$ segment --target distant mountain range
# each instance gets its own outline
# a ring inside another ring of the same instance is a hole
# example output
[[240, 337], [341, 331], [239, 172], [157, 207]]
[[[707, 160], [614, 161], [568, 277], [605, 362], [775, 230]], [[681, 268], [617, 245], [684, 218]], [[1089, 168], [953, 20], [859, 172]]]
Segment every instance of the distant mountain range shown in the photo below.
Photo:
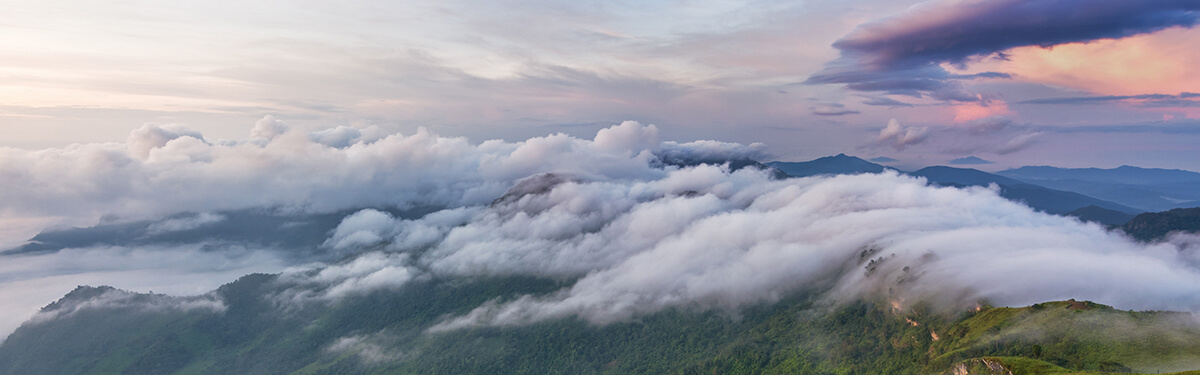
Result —
[[[1121, 226], [1143, 212], [1185, 207], [1200, 207], [1200, 173], [1180, 170], [1150, 169], [1127, 166], [1111, 169], [1073, 169], [1049, 167], [1025, 167], [993, 173], [967, 168], [932, 166], [904, 173], [925, 178], [931, 183], [944, 186], [985, 186], [996, 183], [1002, 196], [1047, 213], [1071, 216], [1112, 226]], [[161, 220], [101, 223], [91, 227], [49, 229], [32, 238], [29, 243], [12, 249], [0, 249], [0, 253], [45, 252], [94, 246], [142, 246], [211, 241], [211, 246], [219, 247], [222, 242], [252, 243], [270, 247], [319, 251], [320, 245], [343, 218], [357, 210], [318, 214], [288, 214], [265, 209], [250, 209], [202, 214], [179, 214]], [[844, 174], [876, 173], [896, 169], [844, 154], [839, 154], [804, 162], [775, 162], [761, 163], [752, 160], [672, 162], [673, 165], [688, 166], [709, 163], [728, 163], [734, 170], [748, 167], [768, 169], [778, 178]], [[1137, 238], [1159, 238], [1167, 232], [1145, 226], [1131, 229]], [[404, 211], [390, 210], [395, 217], [418, 217], [435, 209], [419, 208]], [[307, 257], [321, 254], [302, 254]]]
[[947, 186], [983, 186], [994, 184], [999, 185], [1001, 196], [1016, 201], [1022, 202], [1040, 211], [1055, 214], [1065, 214], [1087, 206], [1095, 206], [1110, 210], [1131, 214], [1141, 213], [1141, 210], [1120, 204], [1091, 197], [1078, 193], [1053, 189], [1027, 183], [973, 169], [938, 166], [932, 166], [908, 173], [915, 176], [925, 177], [932, 183]]
[[1070, 191], [1121, 204], [1144, 211], [1161, 211], [1177, 208], [1200, 207], [1200, 173], [1182, 170], [1141, 168], [1130, 166], [1123, 166], [1111, 169], [1085, 168], [1062, 168], [1043, 166], [1031, 166], [1001, 171], [996, 174], [1058, 190]]
[[[1000, 189], [1000, 194], [1006, 198], [1024, 203], [1037, 210], [1049, 213], [1066, 215], [1086, 207], [1092, 207], [1117, 213], [1117, 215], [1086, 215], [1085, 220], [1092, 220], [1111, 225], [1119, 225], [1125, 222], [1121, 219], [1146, 211], [1141, 209], [1116, 202], [1093, 197], [1073, 191], [1056, 189], [974, 169], [942, 166], [933, 166], [910, 172], [903, 172], [910, 175], [924, 177], [931, 183], [944, 186], [986, 186], [995, 183]], [[890, 168], [859, 158], [842, 154], [821, 158], [805, 162], [770, 162], [765, 164], [782, 171], [794, 177], [805, 177], [819, 175], [871, 173], [878, 173]]]

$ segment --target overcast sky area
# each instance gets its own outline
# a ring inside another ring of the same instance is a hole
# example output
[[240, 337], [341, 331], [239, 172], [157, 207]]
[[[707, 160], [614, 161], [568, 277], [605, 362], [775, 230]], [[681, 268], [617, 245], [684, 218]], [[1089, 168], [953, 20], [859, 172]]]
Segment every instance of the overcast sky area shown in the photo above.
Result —
[[704, 139], [767, 144], [778, 160], [797, 161], [840, 153], [898, 159], [894, 167], [923, 167], [971, 155], [995, 162], [984, 169], [1029, 165], [1116, 167], [1122, 165], [1200, 170], [1200, 96], [1200, 72], [1192, 68], [1200, 59], [1197, 2], [1182, 0], [1126, 1], [909, 1], [881, 0], [589, 2], [585, 1], [480, 2], [418, 1], [283, 2], [181, 1], [177, 2], [115, 1], [5, 2], [0, 29], [0, 146], [27, 149], [66, 146], [73, 143], [120, 142], [143, 124], [180, 124], [215, 139], [238, 139], [265, 114], [312, 131], [344, 126], [410, 133], [423, 126], [440, 135], [514, 141], [559, 132], [585, 137], [627, 119], [658, 126], [664, 138], [682, 141]]

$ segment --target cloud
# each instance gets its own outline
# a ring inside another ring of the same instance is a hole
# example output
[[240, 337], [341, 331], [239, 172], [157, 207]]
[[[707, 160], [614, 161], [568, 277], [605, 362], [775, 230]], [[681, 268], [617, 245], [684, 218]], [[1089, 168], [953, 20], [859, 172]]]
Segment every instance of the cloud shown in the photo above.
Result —
[[141, 294], [109, 287], [94, 288], [82, 286], [58, 301], [50, 304], [32, 317], [26, 324], [41, 324], [58, 319], [68, 317], [82, 311], [111, 309], [132, 310], [138, 312], [161, 312], [169, 310], [182, 311], [192, 311], [197, 310], [218, 313], [223, 313], [227, 308], [224, 302], [216, 295], [212, 293], [198, 296], [182, 297], [175, 297], [158, 294]]
[[966, 124], [970, 131], [983, 134], [996, 132], [1011, 128], [1014, 124], [1012, 119], [1007, 116], [991, 116], [969, 121]]
[[370, 335], [361, 335], [341, 337], [325, 348], [326, 351], [337, 354], [350, 353], [357, 355], [364, 363], [373, 364], [394, 361], [402, 357], [403, 353], [396, 349], [394, 343], [396, 339], [385, 333], [377, 333]]
[[[0, 334], [5, 337], [49, 302], [58, 299], [79, 285], [111, 285], [127, 290], [189, 296], [201, 295], [243, 275], [258, 272], [280, 272], [297, 260], [288, 258], [286, 249], [249, 248], [236, 244], [204, 242], [184, 244], [129, 247], [106, 246], [68, 249], [52, 253], [9, 255], [0, 255], [0, 312]], [[94, 303], [83, 307], [109, 306], [104, 303]], [[169, 298], [161, 301], [193, 301], [187, 298], [173, 300]], [[74, 307], [53, 314], [58, 317], [63, 311], [73, 311]], [[142, 300], [127, 296], [136, 302]], [[127, 292], [112, 295], [118, 297]], [[113, 303], [118, 299], [106, 300]]]
[[382, 290], [393, 290], [401, 287], [413, 280], [423, 277], [423, 272], [410, 266], [410, 255], [405, 253], [372, 251], [361, 254], [345, 262], [329, 265], [312, 265], [289, 270], [283, 274], [276, 282], [285, 287], [273, 297], [274, 301], [285, 308], [301, 307], [309, 303], [336, 301], [352, 295], [361, 295]]
[[0, 191], [0, 217], [58, 217], [64, 223], [90, 225], [103, 215], [114, 215], [129, 220], [160, 217], [181, 212], [209, 212], [259, 207], [308, 212], [327, 212], [359, 208], [455, 207], [490, 202], [521, 178], [541, 173], [558, 172], [598, 179], [646, 178], [664, 173], [654, 160], [704, 160], [755, 159], [768, 155], [765, 146], [703, 141], [687, 143], [661, 142], [655, 126], [628, 122], [598, 131], [595, 141], [557, 134], [514, 142], [495, 140], [474, 144], [463, 138], [438, 136], [422, 128], [413, 134], [369, 134], [378, 130], [340, 128], [308, 134], [287, 128], [268, 115], [255, 125], [255, 139], [209, 142], [201, 134], [175, 125], [145, 125], [132, 133], [126, 145], [114, 143], [83, 144], [35, 151], [0, 147], [0, 179], [13, 182]]
[[872, 96], [867, 98], [866, 100], [861, 103], [868, 105], [877, 106], [900, 107], [913, 107], [913, 104], [907, 103], [894, 99], [884, 96]]
[[1200, 101], [1191, 100], [1189, 99], [1200, 98], [1200, 94], [1187, 92], [1176, 95], [1163, 94], [1121, 95], [1089, 96], [1066, 97], [1035, 99], [1021, 101], [1016, 103], [1023, 104], [1052, 104], [1059, 105], [1063, 104], [1074, 105], [1094, 105], [1103, 104], [1109, 102], [1136, 101], [1145, 106], [1162, 106], [1169, 107], [1200, 106]]
[[848, 109], [844, 105], [837, 103], [829, 103], [827, 104], [823, 104], [819, 106], [811, 108], [813, 114], [823, 116], [841, 116], [851, 114], [858, 114], [862, 112]]
[[1043, 131], [1061, 133], [1151, 133], [1174, 134], [1200, 134], [1200, 120], [1183, 118], [1161, 121], [1152, 121], [1140, 123], [1123, 123], [1103, 125], [1087, 125], [1064, 127], [1046, 127]]
[[270, 140], [284, 133], [289, 129], [287, 125], [269, 114], [256, 122], [250, 133], [250, 137]]
[[[930, 302], [953, 309], [985, 298], [998, 304], [1022, 304], [1069, 298], [1098, 300], [1124, 308], [1200, 310], [1200, 272], [1190, 240], [1144, 245], [1073, 218], [1048, 215], [1004, 199], [991, 189], [928, 186], [925, 180], [894, 173], [778, 179], [765, 170], [683, 162], [763, 156], [765, 147], [712, 141], [681, 143], [659, 141], [656, 127], [624, 122], [597, 134], [595, 141], [554, 134], [518, 142], [489, 141], [478, 144], [421, 132], [411, 136], [394, 135], [337, 148], [313, 142], [311, 135], [291, 129], [266, 142], [210, 142], [212, 162], [153, 157], [158, 152], [173, 155], [164, 144], [142, 163], [119, 144], [95, 147], [102, 156], [124, 155], [126, 167], [157, 175], [133, 180], [138, 185], [189, 187], [164, 167], [187, 168], [253, 160], [276, 168], [229, 169], [233, 176], [212, 174], [182, 181], [262, 197], [342, 199], [341, 195], [366, 195], [340, 204], [384, 204], [425, 198], [446, 207], [419, 217], [397, 215], [381, 208], [362, 209], [344, 217], [321, 246], [342, 254], [342, 260], [325, 264], [297, 264], [305, 259], [281, 259], [280, 251], [260, 251], [233, 244], [199, 243], [174, 247], [66, 249], [52, 254], [2, 256], [0, 277], [11, 296], [29, 293], [25, 286], [38, 281], [59, 289], [63, 281], [174, 287], [166, 292], [214, 284], [210, 279], [236, 272], [273, 272], [289, 267], [275, 280], [267, 299], [283, 310], [402, 290], [416, 282], [525, 276], [557, 280], [566, 286], [554, 292], [495, 299], [429, 328], [434, 331], [483, 326], [519, 325], [572, 317], [603, 325], [676, 308], [736, 313], [745, 307], [775, 302], [794, 293], [811, 292], [829, 305], [867, 296]], [[927, 130], [904, 127], [894, 120], [879, 135], [890, 145], [921, 145]], [[350, 336], [328, 350], [365, 350], [375, 337]], [[997, 119], [974, 132], [1001, 133], [1022, 127]], [[64, 158], [84, 148], [42, 152]], [[244, 177], [266, 192], [238, 188]], [[305, 190], [334, 183], [343, 190]], [[293, 190], [322, 193], [292, 195]], [[210, 252], [213, 245], [231, 248]]]
[[334, 231], [333, 235], [325, 241], [324, 246], [336, 249], [342, 249], [354, 247], [362, 247], [374, 245], [384, 241], [386, 233], [391, 232], [394, 227], [394, 219], [390, 214], [372, 209], [364, 209], [344, 218]]
[[[439, 136], [423, 129], [411, 134], [377, 134], [378, 129], [340, 130], [311, 133], [287, 128], [268, 116], [255, 125], [256, 139], [208, 141], [199, 133], [174, 125], [145, 125], [132, 133], [128, 144], [98, 143], [40, 150], [0, 148], [0, 178], [11, 183], [0, 189], [0, 218], [9, 221], [29, 220], [48, 226], [63, 224], [93, 226], [101, 216], [120, 218], [108, 231], [145, 228], [147, 237], [184, 240], [144, 244], [134, 247], [88, 244], [47, 254], [0, 254], [0, 288], [6, 320], [0, 322], [0, 330], [10, 330], [48, 301], [81, 284], [110, 285], [131, 289], [151, 288], [161, 292], [194, 294], [250, 272], [274, 272], [318, 259], [329, 261], [317, 253], [346, 256], [380, 250], [415, 249], [431, 246], [526, 177], [550, 173], [593, 182], [651, 180], [664, 176], [678, 164], [755, 159], [769, 155], [764, 145], [703, 141], [683, 143], [660, 141], [655, 127], [628, 121], [598, 132], [595, 141], [557, 134], [514, 142], [495, 140], [474, 144], [463, 138]], [[322, 287], [293, 296], [299, 300], [329, 300], [372, 291], [397, 288], [426, 274], [404, 257], [363, 258], [364, 264], [334, 265], [312, 274]], [[234, 224], [230, 220], [257, 217], [238, 210], [268, 210], [271, 222], [374, 206], [344, 219], [318, 249], [276, 249], [258, 243], [276, 243], [270, 236], [237, 235], [221, 238], [221, 232], [191, 233]], [[425, 210], [446, 208], [417, 221], [401, 220], [392, 215], [409, 208]], [[7, 239], [14, 244], [27, 238]], [[314, 287], [304, 283], [298, 290]]]
[[961, 80], [988, 78], [1008, 78], [1005, 73], [987, 72], [971, 75], [950, 74], [940, 65], [945, 64], [963, 67], [970, 63], [989, 57], [1004, 59], [1006, 50], [1026, 46], [1051, 47], [1057, 45], [1103, 39], [1117, 39], [1177, 27], [1191, 27], [1200, 22], [1200, 5], [1192, 1], [1174, 0], [1134, 2], [1114, 0], [1093, 1], [1085, 0], [1049, 1], [1027, 0], [991, 0], [985, 1], [935, 0], [918, 4], [897, 15], [863, 24], [833, 44], [842, 55], [805, 81], [812, 84], [841, 83], [851, 90], [879, 92], [949, 101], [972, 102], [981, 100], [962, 85]]
[[1019, 151], [1028, 147], [1035, 143], [1042, 134], [1042, 132], [1025, 132], [1027, 133], [1022, 133], [1010, 139], [994, 149], [994, 152], [1001, 155], [1004, 155]]
[[132, 155], [143, 159], [148, 158], [150, 153], [153, 149], [166, 147], [169, 142], [183, 137], [187, 137], [196, 140], [203, 140], [203, 136], [198, 132], [180, 125], [174, 124], [159, 125], [151, 124], [146, 124], [141, 127], [133, 131], [126, 140], [126, 144], [129, 150]]
[[985, 153], [1004, 155], [1019, 151], [1037, 143], [1045, 131], [1039, 127], [1015, 123], [1009, 116], [991, 116], [968, 121], [952, 126], [906, 127], [893, 120], [864, 146], [869, 148], [882, 146], [901, 151], [914, 146], [921, 151], [938, 153], [949, 157]]
[[222, 215], [210, 213], [200, 213], [190, 216], [170, 219], [160, 222], [154, 223], [147, 227], [147, 235], [155, 235], [173, 232], [192, 230], [211, 224], [217, 223], [227, 219]]
[[891, 119], [888, 123], [886, 127], [881, 130], [875, 141], [879, 145], [891, 146], [897, 150], [902, 150], [909, 146], [921, 143], [925, 141], [929, 134], [928, 128], [924, 127], [903, 127], [896, 119]]
[[464, 226], [454, 228], [432, 249], [420, 252], [414, 264], [441, 276], [524, 275], [572, 279], [572, 285], [553, 293], [491, 301], [431, 328], [433, 332], [480, 326], [510, 326], [574, 317], [602, 325], [674, 308], [736, 312], [746, 306], [773, 302], [798, 291], [818, 292], [830, 304], [872, 295], [909, 302], [929, 301], [941, 306], [964, 307], [983, 299], [1008, 306], [1071, 298], [1104, 301], [1123, 308], [1200, 310], [1200, 268], [1181, 260], [1194, 258], [1194, 249], [1167, 243], [1144, 246], [1096, 225], [1041, 213], [1002, 198], [987, 188], [956, 189], [926, 186], [925, 181], [893, 173], [773, 180], [763, 172], [748, 170], [729, 173], [708, 165], [674, 172], [658, 181], [617, 183], [566, 183], [508, 204], [489, 207]]

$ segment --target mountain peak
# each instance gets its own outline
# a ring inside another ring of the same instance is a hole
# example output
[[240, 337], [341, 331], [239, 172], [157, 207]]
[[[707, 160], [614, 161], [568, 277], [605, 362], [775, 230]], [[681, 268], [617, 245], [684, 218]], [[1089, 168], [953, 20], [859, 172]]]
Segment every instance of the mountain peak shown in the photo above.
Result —
[[949, 161], [949, 164], [962, 165], [972, 165], [989, 164], [993, 164], [993, 162], [979, 158], [975, 156], [970, 156], [954, 159]]
[[777, 161], [766, 164], [783, 171], [793, 177], [803, 177], [819, 175], [840, 174], [879, 173], [886, 169], [884, 166], [867, 161], [857, 157], [840, 153], [834, 156], [823, 157], [805, 162], [783, 162]]

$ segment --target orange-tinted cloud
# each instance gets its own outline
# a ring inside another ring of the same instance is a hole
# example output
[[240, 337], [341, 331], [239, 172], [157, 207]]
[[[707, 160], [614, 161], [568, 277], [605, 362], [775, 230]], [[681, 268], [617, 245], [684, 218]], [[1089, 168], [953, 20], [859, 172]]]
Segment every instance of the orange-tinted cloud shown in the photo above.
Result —
[[991, 117], [1012, 115], [1013, 113], [1008, 107], [1005, 102], [998, 100], [992, 100], [985, 103], [984, 101], [963, 103], [956, 105], [950, 107], [954, 114], [954, 122], [966, 122]]
[[1009, 61], [993, 60], [971, 66], [971, 71], [998, 71], [1012, 73], [1016, 79], [1032, 82], [1068, 87], [1104, 95], [1132, 95], [1158, 93], [1175, 94], [1200, 90], [1200, 69], [1194, 68], [1200, 58], [1200, 29], [1171, 28], [1163, 31], [1117, 39], [1098, 40], [1087, 43], [1073, 43], [1044, 48], [1033, 46], [1019, 47], [1006, 51]]

